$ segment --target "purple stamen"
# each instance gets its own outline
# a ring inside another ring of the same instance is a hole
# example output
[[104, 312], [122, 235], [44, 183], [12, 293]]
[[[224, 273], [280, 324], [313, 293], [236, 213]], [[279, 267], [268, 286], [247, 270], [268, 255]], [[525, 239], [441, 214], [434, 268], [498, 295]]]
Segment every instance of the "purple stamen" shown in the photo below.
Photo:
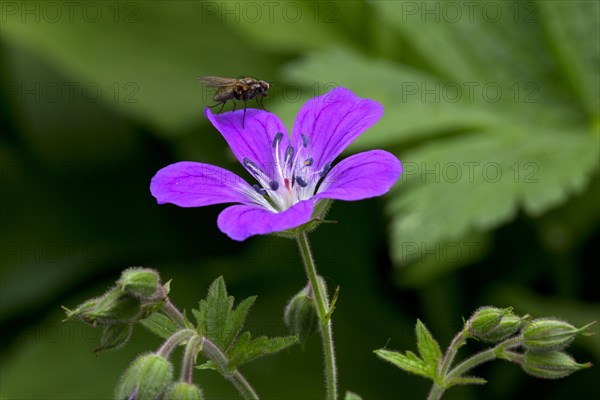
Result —
[[331, 163], [327, 163], [324, 167], [322, 171], [319, 174], [320, 177], [322, 177], [326, 175], [330, 169], [331, 167]]
[[296, 176], [295, 178], [297, 183], [303, 188], [307, 186], [308, 185], [300, 176]]
[[304, 147], [306, 148], [308, 145], [308, 138], [305, 134], [301, 134], [301, 135], [303, 146]]
[[312, 160], [314, 159], [310, 157], [306, 159], [303, 164], [305, 165], [303, 166], [312, 166], [314, 161]]
[[254, 183], [253, 187], [256, 192], [261, 195], [265, 195], [266, 194], [266, 190], [260, 187], [259, 185], [255, 184]]
[[278, 132], [275, 136], [275, 137], [272, 144], [273, 148], [276, 148], [279, 144], [281, 141], [283, 137], [283, 133], [282, 132]]
[[291, 163], [295, 151], [294, 148], [292, 146], [288, 146], [286, 150], [285, 159], [285, 164]]
[[279, 187], [279, 183], [276, 181], [273, 180], [269, 182], [269, 184], [270, 188], [274, 191], [277, 191]]
[[255, 174], [257, 175], [261, 175], [262, 173], [261, 169], [253, 162], [247, 158], [244, 158], [243, 160], [243, 164]]

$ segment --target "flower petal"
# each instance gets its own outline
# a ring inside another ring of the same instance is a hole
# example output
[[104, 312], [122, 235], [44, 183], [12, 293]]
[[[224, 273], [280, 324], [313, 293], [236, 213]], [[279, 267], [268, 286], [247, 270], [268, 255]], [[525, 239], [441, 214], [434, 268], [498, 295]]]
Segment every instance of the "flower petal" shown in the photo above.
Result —
[[287, 130], [281, 120], [275, 115], [266, 111], [251, 108], [247, 109], [245, 120], [243, 116], [244, 110], [214, 114], [206, 107], [205, 115], [222, 135], [239, 161], [252, 173], [244, 163], [244, 158], [248, 159], [258, 166], [270, 179], [274, 179], [276, 161], [274, 157], [273, 144], [276, 133], [281, 132], [283, 136], [279, 145], [279, 155], [281, 161], [289, 142]]
[[361, 99], [348, 89], [338, 87], [324, 95], [312, 99], [305, 103], [296, 118], [293, 129], [292, 143], [300, 149], [300, 145], [303, 141], [302, 135], [306, 136], [308, 144], [302, 159], [312, 157], [315, 170], [320, 171], [325, 166], [333, 161], [344, 149], [367, 129], [376, 123], [381, 117], [383, 113], [383, 108], [378, 102], [368, 99]]
[[151, 181], [150, 189], [152, 194], [157, 200], [159, 204], [172, 203], [181, 207], [194, 207], [225, 203], [251, 203], [250, 198], [244, 193], [251, 193], [254, 189], [240, 177], [230, 171], [208, 164], [193, 162], [180, 162], [170, 165], [158, 171]]
[[259, 234], [267, 234], [294, 228], [308, 222], [311, 218], [314, 207], [314, 203], [310, 200], [302, 201], [281, 212], [273, 212], [266, 209], [255, 206], [241, 205], [235, 205], [227, 208], [220, 213], [217, 221], [219, 229], [233, 239], [238, 241], [242, 241], [251, 236]]
[[382, 150], [372, 150], [353, 155], [343, 160], [333, 168], [325, 177], [317, 193], [313, 198], [323, 198], [352, 201], [379, 196], [385, 194], [398, 179], [402, 171], [401, 163], [393, 154]]

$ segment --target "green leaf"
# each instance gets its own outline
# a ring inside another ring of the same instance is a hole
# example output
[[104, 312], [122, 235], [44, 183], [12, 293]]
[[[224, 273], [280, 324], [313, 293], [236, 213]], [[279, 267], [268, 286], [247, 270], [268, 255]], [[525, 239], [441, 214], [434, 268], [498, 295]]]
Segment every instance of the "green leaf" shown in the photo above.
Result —
[[219, 277], [210, 286], [206, 300], [201, 300], [199, 306], [199, 310], [191, 310], [197, 322], [200, 332], [213, 341], [220, 348], [225, 351], [230, 347], [242, 329], [249, 310], [256, 299], [256, 296], [249, 297], [241, 302], [236, 309], [232, 311], [234, 300], [233, 296], [228, 296], [227, 291], [223, 277]]
[[[551, 73], [551, 59], [542, 45], [543, 33], [539, 26], [535, 13], [525, 14], [523, 10], [517, 10], [512, 2], [503, 2], [493, 3], [493, 8], [497, 15], [492, 15], [491, 10], [484, 9], [485, 4], [478, 4], [476, 10], [469, 10], [472, 4], [456, 3], [457, 12], [461, 17], [454, 19], [450, 17], [434, 21], [435, 13], [429, 17], [420, 12], [407, 13], [402, 2], [375, 1], [370, 3], [376, 11], [380, 19], [395, 29], [445, 77], [458, 82], [476, 81], [481, 83], [494, 82], [507, 87], [516, 79], [537, 82]], [[421, 3], [422, 11], [427, 7]], [[521, 15], [515, 14], [522, 11]]]
[[[341, 86], [351, 89], [361, 97], [371, 98], [379, 102], [384, 106], [385, 112], [381, 120], [353, 144], [353, 148], [360, 149], [381, 145], [402, 143], [411, 140], [422, 139], [455, 129], [476, 128], [492, 125], [498, 118], [496, 110], [491, 110], [471, 104], [466, 96], [461, 96], [458, 102], [448, 97], [448, 101], [441, 97], [438, 101], [423, 101], [423, 88], [440, 88], [440, 79], [431, 74], [385, 60], [374, 60], [349, 50], [339, 48], [323, 52], [314, 52], [305, 57], [286, 66], [284, 73], [287, 79], [305, 86], [306, 99], [325, 93], [334, 86]], [[292, 121], [301, 102], [277, 104], [276, 113], [286, 120]]]
[[229, 367], [232, 371], [244, 364], [255, 359], [268, 355], [276, 353], [297, 343], [298, 340], [296, 336], [270, 338], [262, 336], [252, 340], [250, 332], [246, 332], [238, 338], [231, 350], [227, 352], [228, 357], [230, 362]]
[[438, 344], [426, 327], [420, 320], [417, 320], [416, 326], [415, 328], [417, 340], [417, 345], [421, 358], [424, 362], [428, 370], [431, 377], [435, 378], [437, 373], [437, 368], [442, 356], [442, 354]]
[[563, 2], [559, 1], [537, 1], [536, 3], [539, 8], [550, 43], [554, 46], [566, 75], [583, 101], [588, 112], [592, 118], [598, 119], [600, 112], [600, 73], [600, 42], [598, 38], [600, 34], [600, 3], [596, 1]]
[[[198, 76], [218, 73], [223, 76], [239, 76], [239, 60], [244, 60], [246, 74], [253, 76], [265, 76], [274, 72], [275, 64], [250, 42], [240, 45], [240, 35], [235, 30], [236, 22], [234, 16], [224, 24], [219, 15], [208, 13], [207, 4], [195, 2], [177, 2], [163, 8], [159, 3], [120, 3], [99, 2], [95, 8], [101, 14], [98, 19], [88, 20], [80, 12], [70, 19], [65, 15], [54, 22], [42, 17], [38, 23], [22, 23], [20, 13], [8, 13], [2, 24], [2, 39], [14, 46], [27, 48], [51, 62], [69, 77], [65, 80], [80, 83], [80, 88], [89, 83], [102, 90], [99, 101], [150, 126], [155, 126], [170, 134], [179, 132], [197, 121], [202, 108], [201, 101], [211, 105], [210, 94], [195, 80]], [[202, 50], [198, 46], [199, 38], [219, 38], [203, 42]], [[221, 11], [224, 6], [214, 4]]]
[[362, 400], [362, 397], [355, 393], [354, 392], [346, 391], [344, 400]]
[[448, 388], [452, 386], [459, 385], [472, 385], [470, 384], [478, 385], [482, 385], [488, 383], [485, 379], [477, 377], [458, 377], [454, 378], [450, 378], [445, 381], [446, 387]]
[[385, 349], [380, 349], [373, 352], [382, 359], [395, 365], [405, 371], [411, 373], [432, 379], [429, 368], [425, 362], [414, 354], [414, 353], [407, 351], [405, 355], [399, 352], [384, 350]]
[[163, 314], [158, 312], [154, 312], [148, 317], [139, 321], [147, 329], [154, 334], [162, 338], [166, 339], [176, 332], [180, 329], [175, 322]]
[[240, 332], [242, 330], [245, 320], [250, 309], [256, 299], [256, 296], [251, 296], [240, 302], [234, 311], [229, 314], [227, 321], [227, 325], [226, 332], [227, 336], [223, 339], [225, 343], [232, 343]]
[[[392, 213], [392, 256], [397, 263], [405, 263], [411, 259], [405, 254], [408, 244], [415, 244], [431, 252], [438, 244], [460, 240], [468, 234], [484, 232], [512, 219], [520, 208], [533, 217], [538, 216], [547, 210], [564, 202], [573, 194], [583, 191], [598, 164], [599, 150], [596, 138], [584, 132], [559, 132], [547, 130], [542, 136], [527, 134], [528, 129], [523, 127], [519, 130], [465, 136], [436, 141], [407, 153], [403, 156], [405, 171], [402, 177], [402, 182], [389, 204], [389, 209]], [[420, 256], [423, 252], [417, 252], [414, 257]]]

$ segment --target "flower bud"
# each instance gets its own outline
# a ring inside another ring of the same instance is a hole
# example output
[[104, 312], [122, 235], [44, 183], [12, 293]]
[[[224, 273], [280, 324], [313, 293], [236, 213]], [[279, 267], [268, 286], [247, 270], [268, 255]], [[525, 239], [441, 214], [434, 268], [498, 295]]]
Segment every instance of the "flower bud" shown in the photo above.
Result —
[[94, 321], [98, 321], [102, 324], [109, 323], [123, 323], [135, 321], [141, 310], [141, 305], [139, 300], [116, 288], [111, 290], [96, 300], [98, 301], [92, 311], [86, 313], [86, 316]]
[[132, 399], [141, 400], [151, 400], [156, 399], [162, 394], [172, 381], [173, 377], [173, 368], [170, 362], [166, 359], [158, 354], [151, 353], [139, 356], [124, 373], [119, 384], [115, 392], [115, 397], [120, 400], [128, 400]]
[[482, 307], [475, 311], [471, 317], [466, 323], [469, 334], [476, 339], [484, 340], [489, 335], [498, 327], [503, 317], [507, 315], [511, 314], [511, 308], [503, 309], [495, 308], [497, 307], [485, 306], [487, 307]]
[[284, 312], [284, 321], [289, 329], [291, 334], [298, 336], [300, 342], [304, 342], [311, 336], [317, 332], [319, 319], [316, 308], [316, 303], [312, 296], [312, 291], [309, 284], [289, 300]]
[[578, 334], [583, 332], [594, 323], [589, 324], [579, 329], [564, 321], [553, 318], [540, 318], [527, 323], [523, 329], [523, 344], [528, 350], [536, 352], [544, 352], [554, 350], [562, 350], [570, 344]]
[[142, 300], [151, 300], [161, 297], [160, 279], [159, 275], [155, 270], [144, 268], [135, 267], [124, 270], [116, 285], [129, 294]]
[[522, 367], [525, 372], [536, 377], [546, 379], [559, 379], [567, 376], [578, 370], [591, 367], [592, 363], [579, 364], [570, 356], [564, 352], [556, 351], [543, 352], [545, 353], [527, 352], [525, 353]]
[[90, 316], [90, 315], [96, 306], [100, 298], [95, 298], [86, 301], [80, 305], [74, 310], [70, 310], [65, 307], [62, 308], [65, 310], [67, 316], [67, 320], [74, 317], [78, 318], [84, 322], [89, 324], [93, 324], [96, 320]]
[[191, 384], [183, 382], [179, 382], [172, 385], [166, 393], [163, 398], [163, 400], [203, 400], [204, 398], [203, 392], [198, 386]]
[[517, 333], [522, 326], [523, 318], [520, 317], [514, 314], [510, 313], [502, 317], [500, 323], [490, 332], [484, 337], [480, 338], [482, 340], [486, 342], [496, 343], [504, 340]]

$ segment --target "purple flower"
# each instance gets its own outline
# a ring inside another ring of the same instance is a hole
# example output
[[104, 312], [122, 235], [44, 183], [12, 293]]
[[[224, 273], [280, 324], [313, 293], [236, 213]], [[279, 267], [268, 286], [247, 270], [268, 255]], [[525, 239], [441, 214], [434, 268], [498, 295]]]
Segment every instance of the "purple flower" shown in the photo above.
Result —
[[310, 221], [316, 204], [323, 199], [354, 201], [382, 195], [396, 182], [402, 171], [401, 163], [394, 155], [382, 150], [374, 150], [355, 154], [332, 166], [335, 159], [351, 142], [379, 120], [384, 108], [375, 101], [360, 98], [347, 89], [338, 87], [326, 94], [312, 99], [303, 106], [294, 123], [291, 140], [284, 125], [276, 115], [257, 109], [248, 109], [243, 129], [241, 111], [214, 114], [207, 108], [204, 113], [223, 136], [238, 159], [258, 183], [251, 185], [234, 173], [209, 164], [193, 162], [179, 162], [161, 169], [152, 179], [150, 189], [159, 204], [172, 203], [181, 207], [196, 207], [224, 203], [240, 203], [222, 210], [217, 221], [220, 230], [235, 240], [243, 240], [253, 235], [271, 233], [296, 228]]

